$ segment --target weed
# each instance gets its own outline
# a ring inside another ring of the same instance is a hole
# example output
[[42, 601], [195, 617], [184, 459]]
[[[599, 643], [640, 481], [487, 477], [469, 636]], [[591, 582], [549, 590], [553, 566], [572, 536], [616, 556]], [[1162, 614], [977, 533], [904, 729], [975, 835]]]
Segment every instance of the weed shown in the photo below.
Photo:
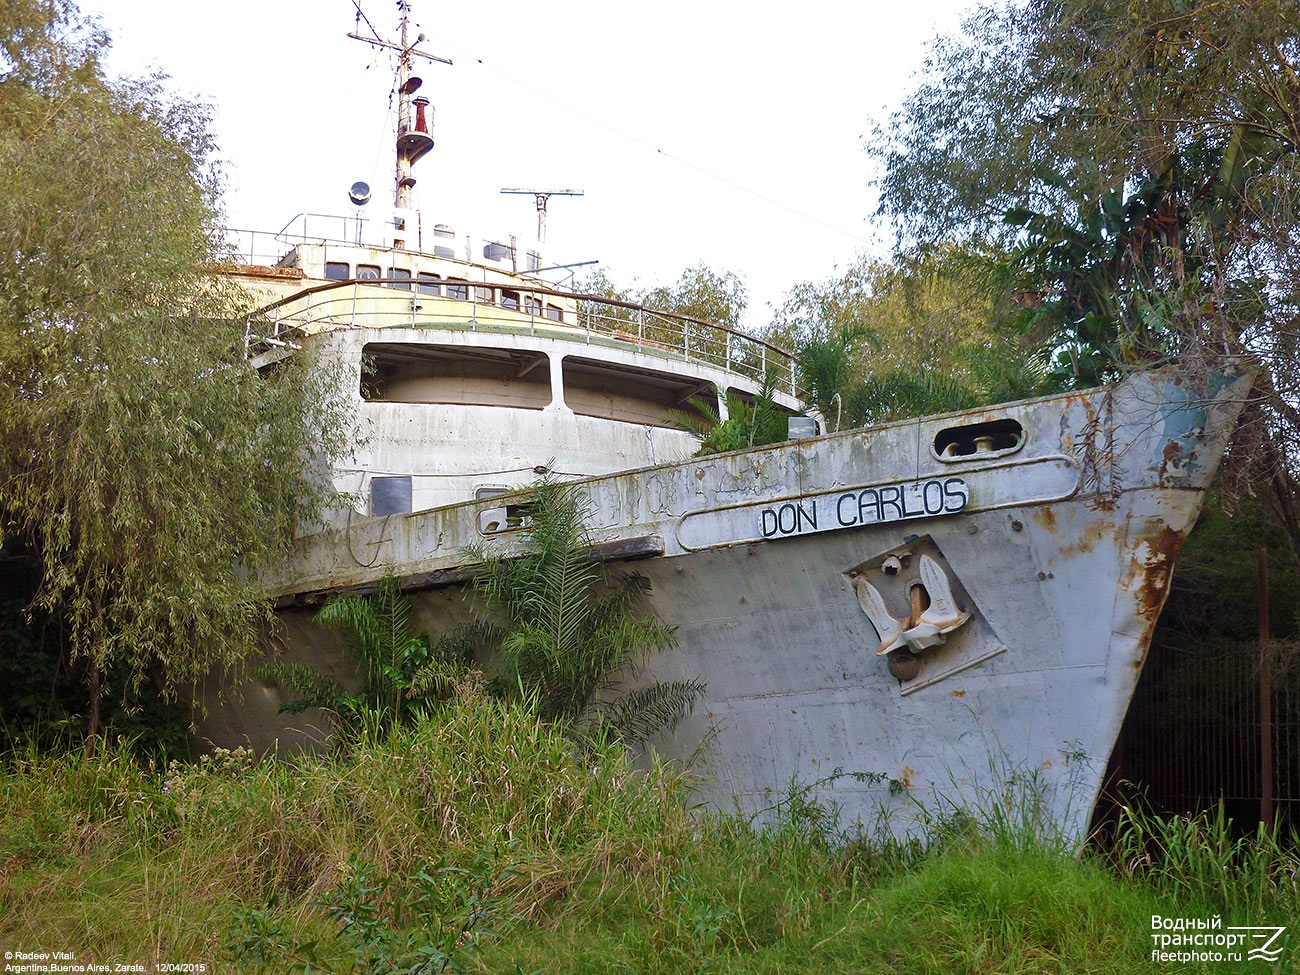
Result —
[[1122, 807], [1111, 856], [1124, 875], [1140, 879], [1170, 896], [1200, 902], [1231, 915], [1258, 918], [1300, 916], [1300, 837], [1293, 830], [1288, 836], [1260, 822], [1254, 831], [1237, 831], [1221, 802], [1215, 810], [1192, 816], [1159, 817], [1134, 800]]
[[323, 909], [336, 925], [335, 960], [329, 961], [318, 940], [305, 941], [286, 935], [273, 903], [266, 911], [244, 909], [236, 912], [225, 942], [226, 951], [237, 961], [265, 965], [282, 960], [294, 971], [324, 973], [361, 971], [406, 972], [415, 975], [464, 971], [485, 938], [497, 937], [499, 924], [510, 919], [496, 893], [503, 876], [449, 866], [424, 865], [407, 884], [404, 898], [395, 891], [391, 878], [378, 876], [374, 865], [354, 857], [349, 862], [347, 875], [310, 906]]

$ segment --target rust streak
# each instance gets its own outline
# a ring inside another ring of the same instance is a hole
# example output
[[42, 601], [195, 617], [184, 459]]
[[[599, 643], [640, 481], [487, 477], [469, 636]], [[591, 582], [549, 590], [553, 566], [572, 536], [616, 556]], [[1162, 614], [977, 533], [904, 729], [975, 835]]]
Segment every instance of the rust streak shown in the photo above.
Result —
[[1158, 533], [1146, 537], [1142, 540], [1150, 554], [1144, 564], [1134, 566], [1142, 576], [1136, 590], [1139, 595], [1139, 614], [1153, 623], [1163, 607], [1168, 591], [1173, 566], [1185, 538], [1185, 533], [1166, 528]]
[[1131, 666], [1140, 671], [1144, 663], [1156, 622], [1168, 596], [1174, 563], [1186, 537], [1185, 533], [1167, 528], [1141, 538], [1137, 550], [1145, 553], [1145, 559], [1131, 558], [1129, 568], [1120, 584], [1133, 593], [1138, 617], [1146, 622], [1138, 645], [1142, 652]]
[[1182, 448], [1176, 440], [1168, 440], [1162, 451], [1162, 458], [1159, 470], [1159, 476], [1163, 482], [1170, 476], [1171, 468], [1177, 469], [1182, 459]]
[[1091, 552], [1099, 541], [1103, 539], [1107, 533], [1113, 531], [1113, 527], [1103, 519], [1093, 519], [1083, 526], [1078, 538], [1075, 542], [1061, 546], [1060, 553], [1063, 558], [1068, 559], [1076, 555]]

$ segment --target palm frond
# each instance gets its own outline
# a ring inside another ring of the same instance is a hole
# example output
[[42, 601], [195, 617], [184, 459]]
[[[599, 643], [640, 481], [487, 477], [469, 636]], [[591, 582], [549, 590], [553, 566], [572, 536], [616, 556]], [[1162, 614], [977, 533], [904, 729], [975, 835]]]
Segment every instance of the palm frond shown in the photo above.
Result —
[[714, 396], [706, 396], [699, 394], [692, 395], [686, 400], [690, 409], [671, 408], [664, 417], [670, 426], [689, 433], [697, 439], [703, 441], [709, 433], [723, 422], [720, 416], [718, 404], [720, 393], [715, 385]]
[[296, 699], [281, 706], [281, 712], [300, 713], [308, 707], [334, 708], [348, 694], [337, 680], [317, 668], [303, 664], [280, 661], [268, 661], [253, 667], [255, 678], [270, 686], [299, 696]]
[[671, 730], [690, 713], [706, 691], [706, 686], [699, 678], [685, 681], [656, 682], [625, 693], [611, 701], [597, 706], [593, 718], [597, 726], [613, 733], [630, 748], [642, 747], [657, 734]]
[[865, 379], [854, 399], [854, 407], [861, 412], [861, 422], [876, 423], [973, 408], [979, 404], [980, 397], [971, 386], [955, 376], [909, 371], [896, 370]]
[[430, 659], [468, 665], [498, 649], [504, 632], [499, 623], [486, 619], [479, 619], [461, 625], [439, 637], [430, 648]]
[[[361, 667], [365, 678], [364, 693], [340, 698], [332, 707], [335, 717], [335, 731], [346, 738], [352, 738], [360, 727], [389, 726], [402, 718], [411, 700], [413, 680], [431, 661], [431, 646], [428, 635], [412, 631], [413, 607], [396, 577], [389, 574], [369, 596], [348, 595], [331, 600], [314, 617], [315, 621], [340, 632], [349, 651]], [[434, 671], [423, 674], [418, 694], [427, 696], [436, 681]], [[310, 682], [314, 668], [306, 667], [297, 679]], [[372, 718], [358, 724], [356, 716], [362, 712], [373, 712]], [[320, 679], [329, 679], [317, 672]]]
[[459, 680], [464, 677], [468, 670], [466, 666], [458, 662], [444, 659], [432, 659], [419, 668], [405, 685], [407, 699], [412, 701], [451, 697]]
[[[475, 588], [506, 620], [499, 641], [503, 672], [495, 685], [506, 693], [520, 693], [533, 698], [541, 715], [573, 725], [591, 717], [596, 696], [629, 666], [650, 653], [672, 646], [676, 633], [646, 610], [649, 581], [637, 573], [606, 574], [592, 558], [587, 523], [590, 505], [585, 496], [552, 481], [542, 481], [529, 494], [530, 528], [525, 550], [512, 558], [481, 552], [482, 569]], [[625, 709], [630, 714], [642, 697], [630, 697]], [[631, 729], [631, 717], [619, 721]]]
[[728, 452], [777, 442], [786, 438], [786, 413], [775, 403], [776, 376], [771, 372], [763, 374], [760, 391], [751, 398], [729, 389], [724, 397], [727, 419], [723, 419], [717, 404], [717, 397], [691, 396], [687, 402], [694, 408], [689, 410], [675, 409], [668, 411], [666, 418], [671, 425], [690, 433], [700, 441], [699, 455]]

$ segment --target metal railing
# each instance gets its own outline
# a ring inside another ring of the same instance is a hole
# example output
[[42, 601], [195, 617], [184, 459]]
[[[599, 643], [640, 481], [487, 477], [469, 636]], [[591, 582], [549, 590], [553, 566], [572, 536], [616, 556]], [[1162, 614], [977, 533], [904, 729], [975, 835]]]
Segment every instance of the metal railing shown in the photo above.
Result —
[[251, 230], [227, 227], [221, 229], [222, 239], [218, 248], [220, 258], [252, 265], [274, 266], [298, 244], [332, 244], [357, 247], [368, 234], [368, 225], [377, 223], [357, 215], [304, 214], [296, 216], [279, 231]]
[[[445, 329], [518, 332], [633, 349], [649, 355], [688, 360], [737, 374], [761, 384], [765, 377], [775, 391], [799, 398], [794, 355], [760, 338], [705, 320], [597, 295], [580, 294], [512, 281], [455, 281], [449, 287], [463, 289], [464, 296], [449, 296], [447, 279], [423, 289], [409, 278], [383, 278], [360, 281], [332, 282], [308, 288], [259, 309], [249, 320], [250, 347], [260, 340], [272, 345], [295, 341], [297, 337], [332, 327], [433, 327]], [[502, 290], [510, 292], [510, 305], [502, 305]]]

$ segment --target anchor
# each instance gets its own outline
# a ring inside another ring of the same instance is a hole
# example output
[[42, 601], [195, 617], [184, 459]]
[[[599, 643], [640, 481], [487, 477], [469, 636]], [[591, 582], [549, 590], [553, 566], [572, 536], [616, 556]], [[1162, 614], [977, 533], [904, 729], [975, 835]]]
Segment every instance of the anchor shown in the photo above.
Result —
[[[951, 584], [943, 568], [932, 557], [922, 554], [919, 559], [920, 578], [910, 583], [911, 613], [901, 618], [893, 616], [879, 591], [863, 576], [855, 576], [851, 582], [863, 611], [876, 629], [881, 641], [876, 655], [885, 655], [905, 647], [913, 653], [944, 643], [947, 635], [965, 624], [971, 617], [971, 613], [959, 609], [952, 594]], [[923, 595], [928, 597], [928, 605], [924, 604]]]

